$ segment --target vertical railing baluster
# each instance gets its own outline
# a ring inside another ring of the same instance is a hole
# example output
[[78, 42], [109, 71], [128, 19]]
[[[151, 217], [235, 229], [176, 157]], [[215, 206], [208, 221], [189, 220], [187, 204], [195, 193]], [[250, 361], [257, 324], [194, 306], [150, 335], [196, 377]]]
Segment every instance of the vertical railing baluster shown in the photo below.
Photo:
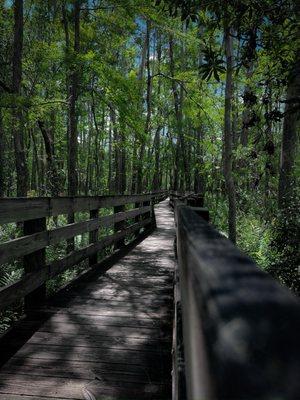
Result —
[[[89, 235], [89, 244], [96, 243], [98, 240], [99, 227], [97, 229], [90, 232]], [[94, 254], [89, 257], [89, 265], [90, 267], [98, 263], [98, 254], [96, 251]], [[90, 210], [90, 219], [94, 219], [99, 217], [99, 209], [93, 209], [95, 210]]]
[[[114, 232], [117, 232], [122, 230], [125, 229], [126, 223], [126, 221], [119, 221], [114, 224]], [[119, 249], [124, 246], [125, 242], [125, 238], [123, 238], [118, 241], [118, 243], [117, 241], [114, 247], [115, 249]], [[125, 205], [114, 206], [114, 213], [124, 212], [125, 210]]]
[[[47, 249], [43, 248], [27, 255], [23, 257], [23, 265], [25, 274], [27, 274], [38, 271], [46, 266], [46, 250]], [[44, 304], [46, 297], [46, 284], [45, 283], [24, 297], [24, 304], [25, 312], [29, 314], [32, 309], [38, 308]], [[28, 220], [24, 222], [23, 232], [24, 236], [33, 234], [39, 232], [46, 231], [46, 218], [38, 218], [36, 219]]]
[[151, 209], [151, 226], [154, 228], [156, 228], [156, 224], [155, 211], [154, 207], [156, 202], [156, 198], [157, 197], [153, 196], [152, 195], [150, 203]]

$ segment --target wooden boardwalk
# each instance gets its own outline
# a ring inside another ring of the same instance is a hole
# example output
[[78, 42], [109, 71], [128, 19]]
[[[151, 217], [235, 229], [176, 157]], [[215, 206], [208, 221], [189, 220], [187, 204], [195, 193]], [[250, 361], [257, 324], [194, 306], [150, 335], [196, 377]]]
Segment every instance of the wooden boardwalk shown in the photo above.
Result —
[[61, 399], [105, 399], [132, 400], [153, 399], [162, 400], [171, 398], [171, 356], [173, 305], [173, 240], [174, 236], [173, 213], [169, 210], [167, 201], [163, 201], [156, 208], [157, 229], [127, 255], [103, 274], [94, 275], [84, 281], [80, 282], [55, 300], [43, 315], [44, 320], [42, 324], [40, 314], [23, 323], [23, 329], [30, 331], [35, 324], [41, 325], [30, 338], [0, 370], [0, 399], [14, 400]]

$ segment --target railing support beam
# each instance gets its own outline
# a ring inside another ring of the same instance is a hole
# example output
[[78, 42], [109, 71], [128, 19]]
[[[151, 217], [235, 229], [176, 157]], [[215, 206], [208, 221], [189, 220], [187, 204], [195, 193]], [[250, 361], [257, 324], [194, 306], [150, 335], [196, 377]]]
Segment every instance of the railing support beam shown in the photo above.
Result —
[[[92, 244], [97, 242], [98, 240], [98, 235], [99, 229], [98, 229], [91, 231], [89, 234], [89, 243]], [[89, 257], [89, 265], [90, 267], [96, 264], [97, 264], [98, 260], [98, 254], [99, 253], [95, 252], [96, 253]], [[95, 209], [90, 211], [90, 219], [94, 219], [99, 217], [99, 209]]]
[[[26, 274], [38, 271], [46, 266], [46, 253], [45, 248], [41, 248], [43, 249], [38, 250], [23, 257], [23, 265], [25, 274]], [[45, 302], [46, 296], [46, 285], [45, 283], [24, 297], [24, 307], [27, 314], [31, 312], [32, 309], [39, 307]], [[29, 235], [34, 233], [41, 232], [46, 230], [46, 218], [39, 218], [35, 219], [24, 221], [23, 231], [24, 235]]]

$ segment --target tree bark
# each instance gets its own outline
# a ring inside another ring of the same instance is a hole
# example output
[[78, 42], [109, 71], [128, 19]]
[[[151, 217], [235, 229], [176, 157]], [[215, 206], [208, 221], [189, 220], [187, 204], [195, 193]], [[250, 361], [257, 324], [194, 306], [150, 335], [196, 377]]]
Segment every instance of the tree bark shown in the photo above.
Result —
[[[69, 196], [76, 196], [78, 191], [77, 160], [78, 155], [77, 122], [78, 124], [77, 105], [79, 76], [77, 62], [79, 61], [75, 58], [75, 64], [72, 68], [70, 75], [69, 108], [69, 123], [68, 146], [69, 150], [68, 169], [68, 192]], [[80, 10], [81, 0], [75, 0], [74, 3], [74, 57], [78, 55], [80, 47]]]
[[[281, 148], [280, 167], [278, 193], [278, 207], [284, 214], [288, 214], [291, 205], [295, 199], [297, 185], [296, 180], [297, 178], [294, 170], [295, 168], [297, 153], [299, 146], [299, 133], [300, 111], [300, 49], [298, 49], [295, 63], [290, 75], [287, 89], [285, 113], [283, 125]], [[300, 37], [300, 30], [298, 30], [298, 37]], [[300, 13], [298, 9], [298, 16]]]
[[3, 197], [4, 197], [5, 191], [5, 180], [4, 165], [5, 159], [4, 154], [5, 144], [4, 131], [2, 117], [2, 113], [0, 109], [0, 198]]
[[204, 196], [205, 190], [205, 177], [202, 170], [203, 168], [204, 163], [203, 156], [203, 151], [201, 143], [203, 139], [203, 127], [200, 125], [198, 129], [196, 131], [195, 138], [196, 142], [195, 151], [195, 164], [196, 164], [194, 172], [194, 192], [196, 193], [200, 193]]
[[125, 142], [124, 144], [125, 139], [123, 129], [121, 133], [117, 126], [116, 115], [115, 111], [112, 107], [110, 115], [112, 124], [114, 143], [114, 151], [115, 171], [114, 190], [115, 194], [123, 194], [126, 190], [126, 169]]
[[144, 160], [145, 156], [146, 142], [150, 134], [150, 126], [152, 107], [151, 108], [152, 94], [152, 84], [150, 64], [150, 38], [151, 28], [150, 23], [147, 19], [146, 25], [147, 29], [146, 30], [146, 38], [147, 58], [146, 62], [147, 70], [147, 79], [146, 100], [146, 104], [147, 112], [145, 126], [145, 137], [141, 139], [141, 144], [139, 154], [137, 175], [137, 193], [142, 193], [143, 189], [143, 170]]
[[[142, 115], [143, 109], [143, 89], [144, 85], [143, 81], [144, 73], [145, 68], [148, 49], [148, 24], [146, 31], [141, 53], [141, 60], [140, 64], [137, 78], [139, 87], [140, 103], [139, 108], [140, 106], [140, 112]], [[138, 176], [139, 172], [138, 147], [138, 138], [136, 134], [135, 136], [133, 145], [132, 166], [132, 174], [131, 193], [138, 193]]]
[[46, 129], [44, 121], [38, 119], [38, 125], [42, 135], [44, 143], [46, 155], [47, 167], [47, 172], [46, 189], [49, 194], [53, 197], [59, 196], [60, 188], [58, 173], [57, 168], [55, 161], [54, 144], [53, 130], [51, 128]]
[[[28, 169], [26, 161], [26, 157], [24, 141], [24, 130], [21, 106], [17, 104], [12, 113], [12, 120], [14, 142], [15, 160], [17, 179], [17, 196], [20, 197], [27, 196], [28, 184]], [[18, 98], [21, 94], [22, 68], [23, 37], [23, 0], [14, 0], [14, 37], [13, 48], [12, 71], [12, 91], [16, 98], [18, 103]]]
[[[240, 140], [240, 142], [244, 148], [248, 145], [249, 128], [248, 125], [250, 117], [250, 114], [251, 108], [248, 103], [246, 103], [242, 115], [242, 126]], [[246, 71], [246, 80], [250, 80], [253, 74], [254, 69], [253, 67], [253, 63], [250, 63]], [[248, 94], [251, 93], [251, 89], [249, 84], [247, 81], [247, 83], [244, 90], [244, 96], [246, 99]]]
[[[186, 155], [185, 142], [183, 132], [183, 120], [182, 111], [183, 93], [183, 89], [181, 85], [178, 90], [178, 85], [174, 79], [175, 75], [174, 47], [173, 39], [170, 35], [169, 42], [170, 71], [170, 75], [172, 79], [172, 89], [174, 101], [174, 106], [177, 129], [177, 138], [175, 154], [176, 154], [174, 162], [174, 173], [173, 190], [177, 190], [179, 185], [182, 190], [187, 189], [185, 190], [190, 190], [190, 175], [188, 161]], [[183, 167], [183, 171], [185, 180], [185, 185], [179, 184], [179, 177], [178, 160], [180, 159]]]
[[228, 199], [228, 224], [229, 238], [234, 244], [236, 241], [236, 201], [235, 186], [232, 171], [232, 115], [233, 79], [233, 46], [231, 33], [231, 29], [227, 26], [225, 26], [224, 35], [226, 59], [226, 75], [225, 98], [224, 132], [224, 175]]
[[112, 158], [113, 160], [112, 143], [112, 128], [113, 130], [112, 124], [112, 120], [110, 121], [109, 130], [109, 135], [108, 160], [108, 188], [109, 194], [112, 194], [113, 192], [113, 166]]
[[[158, 114], [159, 112], [159, 126], [157, 127], [154, 139], [154, 153], [155, 163], [153, 176], [152, 183], [152, 191], [158, 191], [161, 187], [162, 180], [161, 173], [161, 165], [160, 167], [161, 162], [160, 157], [161, 159], [161, 130], [160, 121], [163, 117], [162, 113], [162, 109], [159, 105]], [[156, 49], [157, 55], [157, 62], [158, 68], [157, 73], [160, 74], [161, 70], [162, 46], [161, 38], [160, 34], [157, 29], [156, 34], [158, 36]], [[158, 78], [157, 91], [157, 99], [160, 105], [161, 97], [161, 77], [159, 74]]]

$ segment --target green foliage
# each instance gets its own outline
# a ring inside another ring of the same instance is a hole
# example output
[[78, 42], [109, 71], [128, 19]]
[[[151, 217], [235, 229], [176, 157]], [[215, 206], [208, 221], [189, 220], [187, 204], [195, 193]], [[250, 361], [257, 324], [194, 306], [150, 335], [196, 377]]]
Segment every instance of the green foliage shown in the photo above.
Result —
[[300, 272], [299, 268], [300, 264], [300, 250], [299, 246], [300, 228], [300, 223], [298, 210], [291, 208], [288, 214], [280, 215], [275, 221], [272, 227], [273, 237], [270, 245], [269, 264], [267, 269], [270, 274], [299, 295], [300, 293]]
[[227, 71], [226, 70], [224, 66], [224, 62], [223, 58], [209, 47], [203, 50], [204, 61], [206, 61], [200, 66], [200, 70], [202, 74], [202, 78], [209, 81], [212, 76], [218, 81], [216, 82], [220, 82], [220, 74], [221, 74]]
[[265, 270], [269, 267], [270, 249], [270, 245], [272, 238], [272, 232], [269, 226], [253, 215], [245, 214], [243, 215], [239, 215], [238, 220], [238, 243], [239, 247], [255, 261], [259, 266]]

